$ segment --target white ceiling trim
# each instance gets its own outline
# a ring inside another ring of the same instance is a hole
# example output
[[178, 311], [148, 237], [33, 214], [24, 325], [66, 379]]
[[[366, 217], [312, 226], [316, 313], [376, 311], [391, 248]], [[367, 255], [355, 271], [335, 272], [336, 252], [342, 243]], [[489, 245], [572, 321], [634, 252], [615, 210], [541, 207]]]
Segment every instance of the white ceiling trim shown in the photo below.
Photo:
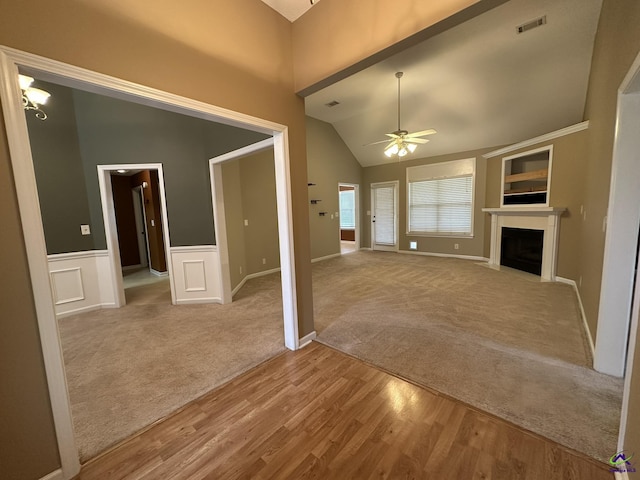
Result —
[[527, 140], [481, 155], [486, 159], [504, 155], [508, 153], [540, 143], [548, 142], [554, 139], [588, 129], [589, 125], [589, 120], [561, 129]]

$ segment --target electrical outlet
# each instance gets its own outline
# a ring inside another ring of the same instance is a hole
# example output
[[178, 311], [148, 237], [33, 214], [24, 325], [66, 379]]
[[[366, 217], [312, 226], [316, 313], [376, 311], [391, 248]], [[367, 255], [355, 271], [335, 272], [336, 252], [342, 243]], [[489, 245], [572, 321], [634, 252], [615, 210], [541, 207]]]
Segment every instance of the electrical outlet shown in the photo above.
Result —
[[88, 225], [81, 225], [81, 235], [89, 235], [91, 234], [90, 230], [90, 226]]
[[410, 241], [409, 244], [409, 249], [412, 250], [417, 250], [417, 241]]
[[262, 260], [262, 264], [265, 265], [266, 263], [266, 258], [263, 258]]
[[249, 225], [249, 223], [248, 219], [244, 219], [244, 225], [245, 227]]
[[457, 243], [454, 244], [454, 249], [457, 250], [459, 249], [459, 244]]

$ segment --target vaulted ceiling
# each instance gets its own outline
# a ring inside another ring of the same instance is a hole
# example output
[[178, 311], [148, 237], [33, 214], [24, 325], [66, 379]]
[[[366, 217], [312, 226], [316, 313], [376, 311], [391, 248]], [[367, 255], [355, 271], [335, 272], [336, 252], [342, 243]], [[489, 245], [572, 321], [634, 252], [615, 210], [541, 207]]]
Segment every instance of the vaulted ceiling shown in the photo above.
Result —
[[[309, 96], [305, 100], [307, 115], [331, 123], [361, 164], [367, 166], [398, 161], [383, 156], [384, 145], [363, 146], [385, 138], [384, 134], [397, 129], [397, 82], [395, 72], [404, 71], [401, 85], [402, 129], [413, 131], [435, 128], [438, 133], [429, 137], [430, 143], [421, 146], [405, 160], [513, 143], [581, 122], [583, 118], [594, 41], [602, 0], [511, 0], [504, 4]], [[516, 34], [516, 26], [546, 15], [546, 24], [521, 34]], [[326, 107], [332, 101], [340, 102], [336, 107]]]

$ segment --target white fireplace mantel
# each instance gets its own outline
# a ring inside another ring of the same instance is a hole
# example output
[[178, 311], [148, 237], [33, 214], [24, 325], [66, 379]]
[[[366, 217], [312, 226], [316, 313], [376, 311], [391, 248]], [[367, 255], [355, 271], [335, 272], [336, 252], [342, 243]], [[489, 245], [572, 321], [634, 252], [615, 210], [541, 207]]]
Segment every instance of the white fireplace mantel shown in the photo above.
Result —
[[541, 280], [556, 281], [557, 254], [559, 237], [559, 217], [565, 212], [567, 208], [559, 207], [512, 206], [500, 208], [484, 208], [483, 212], [491, 214], [491, 242], [489, 266], [500, 267], [501, 244], [502, 236], [502, 227], [540, 230], [544, 232], [541, 276]]

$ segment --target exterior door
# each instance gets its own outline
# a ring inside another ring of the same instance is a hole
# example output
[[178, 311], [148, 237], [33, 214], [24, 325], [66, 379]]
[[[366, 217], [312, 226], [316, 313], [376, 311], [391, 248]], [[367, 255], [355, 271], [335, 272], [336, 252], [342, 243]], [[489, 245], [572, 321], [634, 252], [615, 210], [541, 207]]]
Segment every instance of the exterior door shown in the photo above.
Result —
[[398, 217], [397, 213], [398, 195], [398, 182], [387, 182], [385, 183], [376, 183], [371, 185], [372, 199], [372, 215], [371, 219], [372, 243], [372, 250], [398, 251]]

